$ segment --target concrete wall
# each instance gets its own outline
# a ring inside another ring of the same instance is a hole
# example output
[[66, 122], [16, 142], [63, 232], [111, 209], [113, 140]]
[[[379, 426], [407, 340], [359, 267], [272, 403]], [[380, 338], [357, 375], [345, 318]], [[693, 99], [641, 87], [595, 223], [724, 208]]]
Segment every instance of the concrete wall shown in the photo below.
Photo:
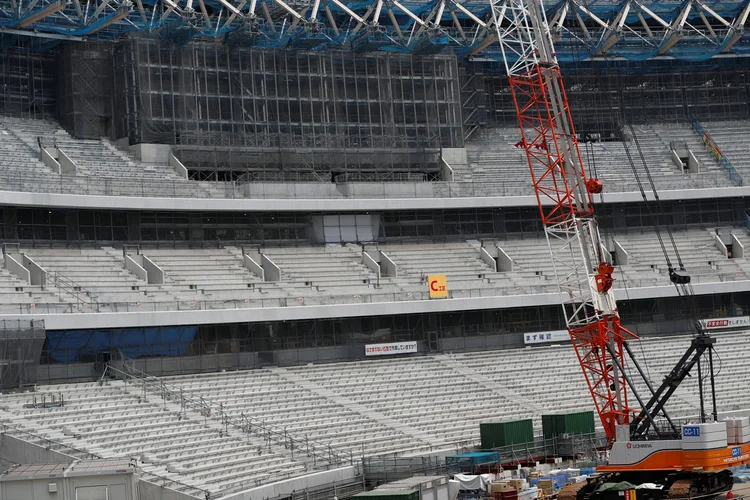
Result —
[[281, 281], [281, 269], [269, 258], [265, 254], [261, 254], [261, 260], [262, 266], [264, 273], [264, 277], [265, 281]]
[[6, 434], [0, 434], [0, 463], [3, 471], [15, 464], [33, 464], [56, 463], [68, 463], [72, 461], [72, 457], [56, 451], [47, 449]]
[[[497, 262], [494, 256], [488, 252], [487, 248], [481, 246], [480, 251], [480, 258], [486, 263], [490, 266], [493, 271], [497, 272]], [[493, 253], [497, 253], [497, 247], [491, 247], [490, 249]]]
[[190, 496], [162, 486], [141, 479], [138, 483], [139, 500], [195, 500], [195, 497]]
[[382, 251], [378, 254], [380, 255], [379, 264], [380, 262], [381, 272], [383, 276], [392, 277], [396, 277], [398, 274], [398, 267], [396, 263], [392, 260]]
[[170, 150], [168, 157], [168, 164], [174, 169], [178, 176], [184, 179], [188, 179], [188, 171], [186, 168], [179, 160]]
[[98, 373], [94, 363], [71, 363], [69, 364], [40, 364], [37, 368], [37, 383], [42, 384], [50, 384], [74, 382], [90, 382], [96, 380], [101, 376], [101, 372]]
[[455, 177], [453, 169], [445, 160], [446, 159], [441, 159], [441, 163], [440, 178], [443, 181], [449, 182], [453, 182]]
[[40, 286], [46, 286], [47, 282], [48, 274], [46, 270], [45, 270], [25, 254], [22, 253], [22, 263], [25, 268], [29, 270], [30, 276], [30, 284]]
[[[466, 148], [441, 148], [441, 156], [444, 163], [449, 165], [452, 171], [464, 169], [468, 166], [468, 157]], [[453, 181], [453, 175], [448, 176], [449, 172], [446, 172], [447, 168], [441, 171], [441, 179], [445, 181]]]
[[376, 273], [377, 277], [380, 278], [381, 274], [381, 269], [379, 263], [372, 258], [366, 251], [362, 251], [362, 263], [371, 270]]
[[[383, 210], [440, 210], [470, 208], [523, 207], [537, 207], [537, 199], [532, 195], [475, 197], [433, 197], [432, 183], [420, 183], [429, 193], [425, 196], [419, 188], [419, 195], [402, 198], [389, 197], [390, 191], [384, 196], [373, 193], [365, 199], [352, 199], [339, 197], [333, 184], [315, 183], [300, 185], [279, 183], [281, 195], [274, 197], [267, 183], [247, 184], [243, 185], [247, 199], [218, 199], [214, 198], [192, 199], [187, 203], [183, 198], [163, 197], [114, 196], [97, 196], [7, 191], [3, 195], [3, 203], [8, 206], [151, 211], [222, 211], [243, 212], [247, 211], [282, 212], [357, 212]], [[660, 193], [660, 199], [664, 201], [679, 200], [720, 199], [750, 196], [750, 186], [743, 186], [680, 190], [666, 190]], [[642, 202], [640, 192], [607, 192], [605, 201], [612, 204]], [[593, 195], [594, 203], [601, 203], [601, 195]], [[408, 183], [407, 192], [414, 192], [413, 183]], [[400, 183], [382, 183], [383, 186]], [[268, 196], [262, 195], [268, 189]]]
[[[42, 162], [56, 174], [61, 174], [61, 166], [55, 158], [52, 153], [49, 152], [48, 149], [53, 149], [55, 148], [43, 148], [40, 150], [40, 154]], [[55, 149], [55, 155], [58, 154]]]
[[171, 146], [160, 144], [149, 144], [146, 143], [129, 146], [129, 153], [144, 163], [159, 164], [163, 165], [168, 163], [171, 150]]
[[165, 273], [161, 268], [145, 255], [141, 255], [141, 260], [142, 266], [147, 273], [148, 280], [148, 284], [164, 284], [164, 277]]
[[732, 252], [733, 258], [741, 258], [745, 257], [745, 253], [744, 246], [739, 240], [735, 234], [732, 234]]
[[124, 260], [124, 265], [126, 269], [137, 276], [144, 281], [148, 282], [148, 273], [135, 259], [142, 260], [137, 256], [125, 255]]
[[31, 280], [30, 271], [27, 269], [11, 255], [6, 253], [4, 256], [4, 267], [10, 272], [26, 283], [31, 285]]
[[696, 174], [701, 172], [701, 165], [699, 160], [695, 156], [692, 151], [688, 150], [688, 169], [691, 174]]
[[727, 248], [725, 244], [723, 242], [721, 237], [718, 233], [714, 232], [712, 234], [714, 241], [715, 247], [722, 253], [725, 258], [728, 258], [729, 253]]
[[264, 500], [290, 494], [294, 492], [325, 485], [334, 482], [342, 482], [357, 477], [357, 471], [354, 466], [350, 466], [311, 474], [303, 477], [289, 479], [259, 487], [235, 494], [222, 497], [225, 500]]
[[681, 173], [684, 170], [683, 163], [679, 155], [675, 150], [671, 150], [670, 153], [670, 158], [672, 162], [677, 168]]
[[629, 254], [624, 248], [618, 241], [614, 240], [615, 253], [617, 264], [618, 266], [627, 265], [629, 264]]
[[243, 254], [243, 260], [244, 266], [260, 278], [265, 281], [265, 273], [263, 267], [247, 254]]
[[75, 164], [62, 150], [58, 149], [58, 160], [60, 167], [60, 173], [64, 175], [69, 175], [74, 176], [77, 172], [77, 168]]
[[499, 246], [496, 246], [497, 252], [497, 270], [500, 272], [509, 272], [513, 271], [513, 261], [511, 257]]

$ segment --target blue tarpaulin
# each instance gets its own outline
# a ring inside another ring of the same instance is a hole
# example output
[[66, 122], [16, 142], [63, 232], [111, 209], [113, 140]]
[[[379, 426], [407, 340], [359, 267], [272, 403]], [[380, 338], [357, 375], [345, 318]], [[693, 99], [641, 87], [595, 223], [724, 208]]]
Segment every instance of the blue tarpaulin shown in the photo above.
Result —
[[175, 356], [187, 354], [188, 346], [197, 333], [197, 326], [176, 327], [130, 328], [119, 329], [48, 331], [47, 335], [50, 355], [54, 361], [62, 363], [76, 362], [100, 353], [108, 353], [112, 351], [119, 351], [129, 358], [136, 358], [142, 356]]
[[471, 452], [459, 455], [446, 457], [446, 466], [450, 467], [452, 466], [456, 466], [460, 467], [469, 465], [470, 466], [499, 463], [501, 459], [501, 456], [499, 452]]

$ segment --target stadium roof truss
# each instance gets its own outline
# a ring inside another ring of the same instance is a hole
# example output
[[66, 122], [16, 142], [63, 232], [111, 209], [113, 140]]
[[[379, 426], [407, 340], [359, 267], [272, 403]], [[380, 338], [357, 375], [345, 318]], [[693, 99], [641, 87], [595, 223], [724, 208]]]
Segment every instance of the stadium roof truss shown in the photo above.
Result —
[[[108, 0], [0, 0], [0, 31], [4, 44], [18, 43], [16, 38], [37, 37], [52, 39], [109, 40], [134, 30], [182, 44], [197, 38], [214, 38], [228, 43], [273, 48], [293, 48], [313, 50], [340, 49], [410, 53], [432, 53], [450, 48], [463, 57], [502, 59], [493, 23], [508, 23], [502, 14], [506, 0]], [[689, 61], [705, 60], [720, 54], [750, 54], [750, 37], [744, 32], [750, 12], [750, 1], [664, 0], [660, 1], [630, 0], [562, 0], [546, 6], [560, 61], [575, 61], [604, 56], [638, 61], [656, 57], [669, 57]]]

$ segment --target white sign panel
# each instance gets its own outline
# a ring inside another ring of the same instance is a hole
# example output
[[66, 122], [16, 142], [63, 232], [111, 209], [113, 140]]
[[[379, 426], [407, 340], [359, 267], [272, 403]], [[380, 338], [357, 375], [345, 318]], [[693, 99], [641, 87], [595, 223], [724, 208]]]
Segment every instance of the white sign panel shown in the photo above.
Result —
[[376, 344], [365, 344], [365, 356], [371, 356], [388, 355], [418, 353], [416, 340], [411, 342], [399, 342]]
[[714, 330], [736, 328], [745, 328], [750, 327], [750, 316], [744, 316], [742, 317], [738, 317], [718, 318], [701, 320], [702, 326], [707, 330]]
[[527, 345], [540, 344], [544, 343], [563, 342], [570, 341], [570, 337], [567, 330], [559, 330], [559, 331], [528, 333], [524, 334], [524, 344]]

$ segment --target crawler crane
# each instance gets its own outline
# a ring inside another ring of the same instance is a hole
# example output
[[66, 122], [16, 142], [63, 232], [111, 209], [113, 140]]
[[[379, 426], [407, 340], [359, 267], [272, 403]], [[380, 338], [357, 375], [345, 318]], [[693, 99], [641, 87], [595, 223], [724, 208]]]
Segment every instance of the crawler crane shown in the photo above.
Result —
[[[602, 192], [602, 182], [586, 175], [575, 132], [552, 39], [541, 0], [490, 0], [493, 23], [503, 54], [521, 133], [517, 147], [524, 149], [563, 303], [563, 309], [568, 331], [610, 446], [608, 465], [599, 467], [596, 475], [586, 482], [566, 486], [560, 493], [560, 500], [604, 500], [608, 499], [647, 500], [711, 497], [731, 489], [733, 481], [729, 467], [750, 462], [750, 445], [742, 431], [727, 440], [727, 422], [717, 422], [715, 394], [713, 398], [713, 422], [705, 422], [700, 360], [707, 354], [713, 395], [713, 346], [716, 341], [699, 326], [687, 350], [659, 387], [652, 386], [627, 343], [637, 337], [622, 326], [612, 289], [614, 268], [599, 235], [592, 196]], [[668, 414], [667, 403], [675, 391], [696, 366], [701, 390], [701, 414], [699, 423], [681, 425]], [[670, 266], [670, 278], [682, 296], [691, 293], [689, 275], [685, 269]], [[633, 484], [627, 492], [602, 486], [610, 483]], [[649, 390], [643, 398], [636, 386], [636, 379]]]

